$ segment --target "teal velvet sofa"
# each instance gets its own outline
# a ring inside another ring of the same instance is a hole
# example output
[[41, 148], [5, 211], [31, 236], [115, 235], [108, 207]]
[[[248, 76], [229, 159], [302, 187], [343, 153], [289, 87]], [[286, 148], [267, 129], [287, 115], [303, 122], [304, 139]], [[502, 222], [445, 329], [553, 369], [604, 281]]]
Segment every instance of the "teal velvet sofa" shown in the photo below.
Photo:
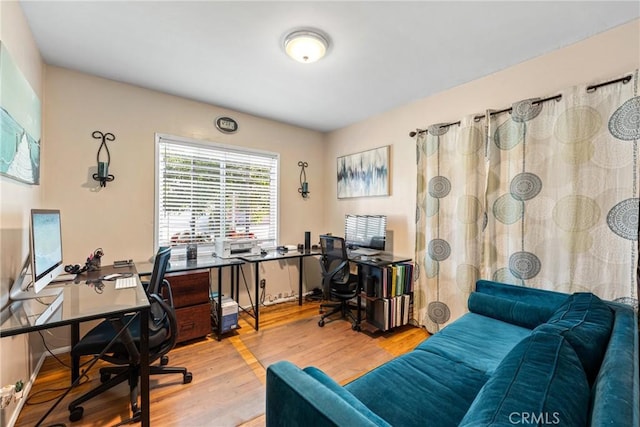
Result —
[[629, 306], [601, 300], [590, 293], [565, 294], [486, 281], [478, 281], [468, 300], [469, 312], [418, 345], [415, 349], [380, 366], [342, 387], [316, 367], [300, 368], [284, 360], [268, 366], [266, 390], [266, 426], [479, 426], [639, 426], [638, 329], [637, 315]]

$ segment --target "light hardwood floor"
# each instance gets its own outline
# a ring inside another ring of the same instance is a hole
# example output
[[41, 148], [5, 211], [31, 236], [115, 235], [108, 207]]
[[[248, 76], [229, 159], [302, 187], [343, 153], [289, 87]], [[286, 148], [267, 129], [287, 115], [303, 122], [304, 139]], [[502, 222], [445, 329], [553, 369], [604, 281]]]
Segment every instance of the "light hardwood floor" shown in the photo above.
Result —
[[[261, 308], [260, 332], [252, 328], [253, 320], [244, 314], [240, 318], [240, 329], [226, 334], [220, 342], [210, 337], [179, 346], [170, 352], [169, 366], [187, 366], [194, 378], [191, 384], [183, 384], [181, 375], [153, 376], [151, 380], [151, 425], [156, 426], [233, 426], [256, 427], [265, 425], [264, 412], [266, 369], [273, 362], [285, 359], [302, 366], [316, 365], [341, 384], [352, 380], [394, 357], [411, 350], [429, 334], [421, 328], [406, 326], [391, 332], [353, 332], [348, 321], [337, 319], [326, 324], [322, 329], [317, 326], [319, 302], [305, 302], [301, 307], [292, 302]], [[117, 425], [129, 417], [128, 387], [123, 384], [84, 404], [84, 418], [74, 424], [68, 421], [67, 405], [74, 398], [99, 384], [98, 364], [88, 374], [88, 378], [68, 395], [42, 425], [49, 426], [59, 422], [70, 426], [104, 426]], [[18, 419], [17, 426], [33, 426], [52, 403], [36, 403], [56, 398], [69, 383], [69, 370], [52, 357], [48, 357], [32, 389], [29, 398]], [[69, 355], [61, 355], [61, 361], [69, 365]]]

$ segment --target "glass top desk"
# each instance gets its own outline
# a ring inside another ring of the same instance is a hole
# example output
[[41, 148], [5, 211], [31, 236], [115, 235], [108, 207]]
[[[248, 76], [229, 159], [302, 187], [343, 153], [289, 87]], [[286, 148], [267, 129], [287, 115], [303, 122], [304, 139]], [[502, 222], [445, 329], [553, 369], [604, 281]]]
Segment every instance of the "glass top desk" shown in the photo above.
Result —
[[255, 265], [254, 271], [255, 287], [255, 303], [252, 303], [252, 308], [253, 314], [246, 312], [254, 317], [255, 323], [254, 329], [259, 330], [259, 283], [260, 281], [258, 264], [262, 262], [297, 258], [299, 262], [298, 300], [298, 304], [302, 306], [303, 266], [303, 259], [310, 256], [315, 256], [322, 255], [322, 251], [313, 249], [300, 251], [296, 250], [280, 251], [269, 251], [265, 254], [257, 255], [240, 255], [239, 259]]
[[[231, 267], [231, 297], [234, 298], [234, 285], [237, 289], [238, 270], [243, 261], [236, 258], [229, 258], [227, 259], [215, 257], [212, 255], [202, 255], [193, 260], [179, 259], [171, 259], [167, 267], [166, 273], [175, 273], [216, 268], [218, 272], [217, 303], [217, 319], [222, 319], [222, 269], [225, 267]], [[153, 264], [149, 262], [136, 263], [136, 267], [140, 275], [151, 275], [153, 268]], [[216, 331], [216, 339], [220, 341], [222, 333], [222, 322], [218, 320]]]
[[[14, 302], [1, 311], [0, 318], [0, 337], [8, 337], [40, 330], [70, 325], [71, 329], [71, 345], [74, 346], [79, 340], [79, 323], [91, 320], [110, 318], [128, 313], [139, 313], [140, 330], [141, 376], [140, 388], [141, 404], [141, 420], [143, 426], [149, 426], [149, 372], [148, 319], [149, 303], [146, 293], [139, 280], [135, 288], [115, 289], [115, 281], [99, 281], [99, 277], [113, 273], [132, 273], [137, 278], [135, 267], [121, 268], [115, 269], [111, 266], [103, 266], [99, 271], [86, 272], [77, 276], [75, 281], [48, 286], [60, 289], [61, 293], [60, 297], [46, 297]], [[79, 360], [72, 360], [72, 384], [79, 379]], [[66, 395], [66, 392], [60, 398], [38, 423], [39, 425]], [[55, 298], [62, 298], [60, 305], [55, 310], [51, 310]], [[45, 313], [48, 308], [52, 313]]]

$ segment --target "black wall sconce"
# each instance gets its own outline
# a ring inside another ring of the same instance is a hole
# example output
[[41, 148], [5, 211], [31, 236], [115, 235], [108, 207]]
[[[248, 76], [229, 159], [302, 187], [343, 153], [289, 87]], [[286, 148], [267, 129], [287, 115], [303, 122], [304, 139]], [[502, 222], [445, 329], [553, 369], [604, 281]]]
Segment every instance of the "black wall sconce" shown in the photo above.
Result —
[[302, 196], [303, 198], [307, 198], [309, 194], [308, 186], [305, 168], [308, 167], [308, 163], [306, 162], [299, 161], [297, 165], [301, 167], [300, 178], [300, 187], [298, 191]]
[[[106, 183], [115, 180], [114, 175], [108, 173], [110, 162], [110, 154], [106, 141], [115, 141], [115, 136], [111, 133], [103, 133], [99, 131], [94, 131], [91, 136], [95, 139], [101, 139], [101, 143], [96, 156], [97, 166], [98, 172], [92, 175], [93, 179], [100, 182], [100, 187], [106, 187]], [[100, 161], [100, 153], [104, 146], [107, 156], [107, 162]]]

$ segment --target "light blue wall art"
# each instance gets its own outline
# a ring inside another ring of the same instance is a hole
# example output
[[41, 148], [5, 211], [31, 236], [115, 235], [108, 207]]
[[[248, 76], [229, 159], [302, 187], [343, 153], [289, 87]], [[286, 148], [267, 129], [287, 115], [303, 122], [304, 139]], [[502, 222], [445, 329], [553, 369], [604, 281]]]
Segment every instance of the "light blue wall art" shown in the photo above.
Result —
[[338, 198], [367, 197], [372, 196], [385, 196], [389, 195], [389, 156], [390, 146], [386, 146], [350, 155], [343, 156], [337, 158], [337, 194]]
[[28, 184], [37, 185], [40, 180], [41, 109], [40, 101], [24, 76], [12, 60], [4, 44], [0, 43], [0, 174]]

